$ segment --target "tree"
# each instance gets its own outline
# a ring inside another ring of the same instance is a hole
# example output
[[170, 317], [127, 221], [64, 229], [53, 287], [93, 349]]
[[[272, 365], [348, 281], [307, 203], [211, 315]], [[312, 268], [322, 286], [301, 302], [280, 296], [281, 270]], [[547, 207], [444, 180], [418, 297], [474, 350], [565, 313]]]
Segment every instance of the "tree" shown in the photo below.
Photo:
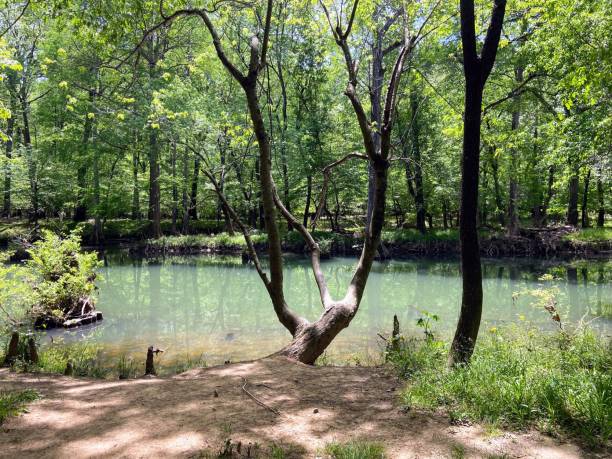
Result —
[[460, 5], [461, 27], [461, 39], [463, 50], [463, 66], [465, 78], [465, 89], [463, 145], [461, 161], [461, 187], [460, 232], [462, 281], [463, 288], [460, 315], [452, 345], [449, 360], [450, 364], [454, 365], [468, 362], [472, 354], [478, 333], [482, 311], [482, 277], [477, 226], [480, 144], [481, 113], [484, 88], [494, 64], [504, 19], [506, 4], [506, 0], [494, 0], [490, 21], [480, 55], [477, 50], [474, 8], [474, 0], [461, 0]]

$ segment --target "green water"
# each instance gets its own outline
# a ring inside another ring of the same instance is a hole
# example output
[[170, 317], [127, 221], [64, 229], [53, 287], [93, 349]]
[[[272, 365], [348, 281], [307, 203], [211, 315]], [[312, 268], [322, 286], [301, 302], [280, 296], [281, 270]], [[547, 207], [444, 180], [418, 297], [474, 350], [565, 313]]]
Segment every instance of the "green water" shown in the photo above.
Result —
[[[207, 256], [172, 257], [160, 260], [132, 259], [125, 252], [105, 256], [105, 265], [100, 270], [98, 309], [104, 313], [104, 320], [98, 325], [68, 332], [53, 331], [54, 337], [70, 341], [85, 339], [100, 345], [104, 356], [111, 360], [125, 354], [143, 359], [149, 344], [166, 350], [159, 363], [202, 358], [209, 364], [262, 357], [280, 349], [291, 337], [276, 319], [266, 291], [252, 266], [242, 264], [239, 257]], [[420, 259], [416, 260], [394, 260], [374, 264], [361, 307], [351, 325], [340, 334], [326, 353], [331, 361], [349, 360], [369, 363], [379, 361], [382, 342], [377, 333], [387, 334], [391, 330], [393, 315], [397, 314], [404, 334], [422, 334], [415, 322], [425, 311], [439, 315], [439, 319], [431, 328], [440, 335], [450, 335], [456, 322], [461, 292], [458, 262], [453, 260]], [[533, 305], [538, 299], [525, 291], [543, 288], [555, 288], [555, 297], [564, 323], [593, 320], [591, 325], [605, 335], [611, 331], [612, 299], [612, 263], [603, 261], [565, 263], [530, 260], [484, 260], [484, 307], [482, 333], [488, 333], [492, 327], [510, 323], [532, 323], [551, 330], [555, 326], [542, 306]], [[322, 311], [308, 259], [288, 256], [285, 268], [285, 293], [288, 304], [300, 314], [313, 321]], [[343, 296], [356, 260], [348, 258], [335, 258], [324, 262], [323, 266], [333, 295]], [[555, 280], [538, 281], [544, 273], [551, 275]]]

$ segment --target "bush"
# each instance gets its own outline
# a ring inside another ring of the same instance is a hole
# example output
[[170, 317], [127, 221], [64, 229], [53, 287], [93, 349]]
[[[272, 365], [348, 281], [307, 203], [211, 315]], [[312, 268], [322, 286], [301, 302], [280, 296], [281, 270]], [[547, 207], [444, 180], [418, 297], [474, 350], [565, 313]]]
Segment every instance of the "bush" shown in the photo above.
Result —
[[99, 263], [95, 252], [87, 253], [81, 252], [80, 235], [77, 231], [72, 232], [67, 238], [63, 238], [49, 231], [43, 231], [43, 239], [34, 243], [32, 248], [28, 250], [31, 259], [26, 262], [26, 266], [35, 281], [32, 291], [33, 295], [33, 306], [31, 310], [31, 316], [34, 321], [40, 324], [51, 320], [60, 321], [73, 316], [79, 316], [94, 309], [94, 300], [96, 269]]
[[446, 369], [447, 343], [429, 339], [407, 341], [388, 359], [409, 382], [402, 395], [403, 402], [410, 407], [433, 409], [443, 407], [454, 421], [467, 420], [480, 421], [505, 427], [526, 427], [532, 425], [546, 431], [565, 430], [593, 443], [606, 443], [612, 434], [612, 354], [609, 342], [587, 329], [580, 328], [573, 332], [544, 333], [536, 329], [516, 326], [500, 330], [493, 328], [479, 342], [469, 365], [451, 370]]

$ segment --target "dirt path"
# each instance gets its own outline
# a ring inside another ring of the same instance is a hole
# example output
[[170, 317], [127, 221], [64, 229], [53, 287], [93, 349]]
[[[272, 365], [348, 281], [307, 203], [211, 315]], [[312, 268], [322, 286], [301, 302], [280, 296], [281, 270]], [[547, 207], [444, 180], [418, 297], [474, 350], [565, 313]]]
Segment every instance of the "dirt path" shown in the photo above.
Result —
[[[249, 443], [259, 445], [260, 457], [269, 457], [270, 445], [275, 444], [283, 448], [287, 457], [314, 457], [327, 442], [359, 438], [378, 441], [384, 444], [390, 458], [427, 458], [456, 457], [457, 451], [464, 451], [466, 457], [577, 458], [592, 456], [571, 443], [562, 443], [536, 433], [506, 433], [497, 437], [489, 437], [477, 426], [450, 426], [447, 417], [400, 410], [395, 392], [400, 383], [383, 369], [346, 367], [309, 367], [279, 358], [269, 359], [189, 371], [173, 378], [118, 381], [76, 379], [53, 375], [15, 374], [0, 369], [0, 389], [35, 388], [44, 397], [30, 406], [27, 414], [9, 420], [2, 426], [0, 436], [0, 456], [18, 458], [33, 457], [76, 458], [95, 457], [206, 457], [206, 453], [218, 453], [228, 438], [234, 443], [241, 442], [243, 455]], [[266, 406], [261, 406], [242, 389], [246, 380], [246, 390]]]

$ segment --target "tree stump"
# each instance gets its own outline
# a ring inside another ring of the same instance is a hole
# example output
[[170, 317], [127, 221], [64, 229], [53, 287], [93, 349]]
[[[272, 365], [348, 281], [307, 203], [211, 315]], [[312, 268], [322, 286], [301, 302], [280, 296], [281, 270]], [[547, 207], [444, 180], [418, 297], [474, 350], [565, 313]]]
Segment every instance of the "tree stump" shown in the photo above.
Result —
[[6, 355], [3, 364], [6, 366], [11, 366], [16, 360], [18, 356], [19, 337], [19, 333], [16, 331], [14, 331], [11, 336]]
[[27, 351], [26, 360], [31, 363], [36, 364], [38, 364], [39, 359], [37, 351], [36, 343], [34, 337], [29, 337], [27, 342], [28, 348], [27, 346]]
[[71, 360], [68, 360], [66, 367], [64, 371], [64, 375], [67, 376], [73, 376], [74, 370], [73, 365]]
[[156, 375], [156, 373], [154, 365], [154, 355], [155, 351], [153, 346], [149, 346], [147, 353], [145, 369], [145, 375]]
[[400, 328], [399, 321], [396, 314], [395, 316], [394, 314], [393, 323], [393, 328], [391, 342], [391, 350], [394, 352], [398, 352], [400, 347]]

